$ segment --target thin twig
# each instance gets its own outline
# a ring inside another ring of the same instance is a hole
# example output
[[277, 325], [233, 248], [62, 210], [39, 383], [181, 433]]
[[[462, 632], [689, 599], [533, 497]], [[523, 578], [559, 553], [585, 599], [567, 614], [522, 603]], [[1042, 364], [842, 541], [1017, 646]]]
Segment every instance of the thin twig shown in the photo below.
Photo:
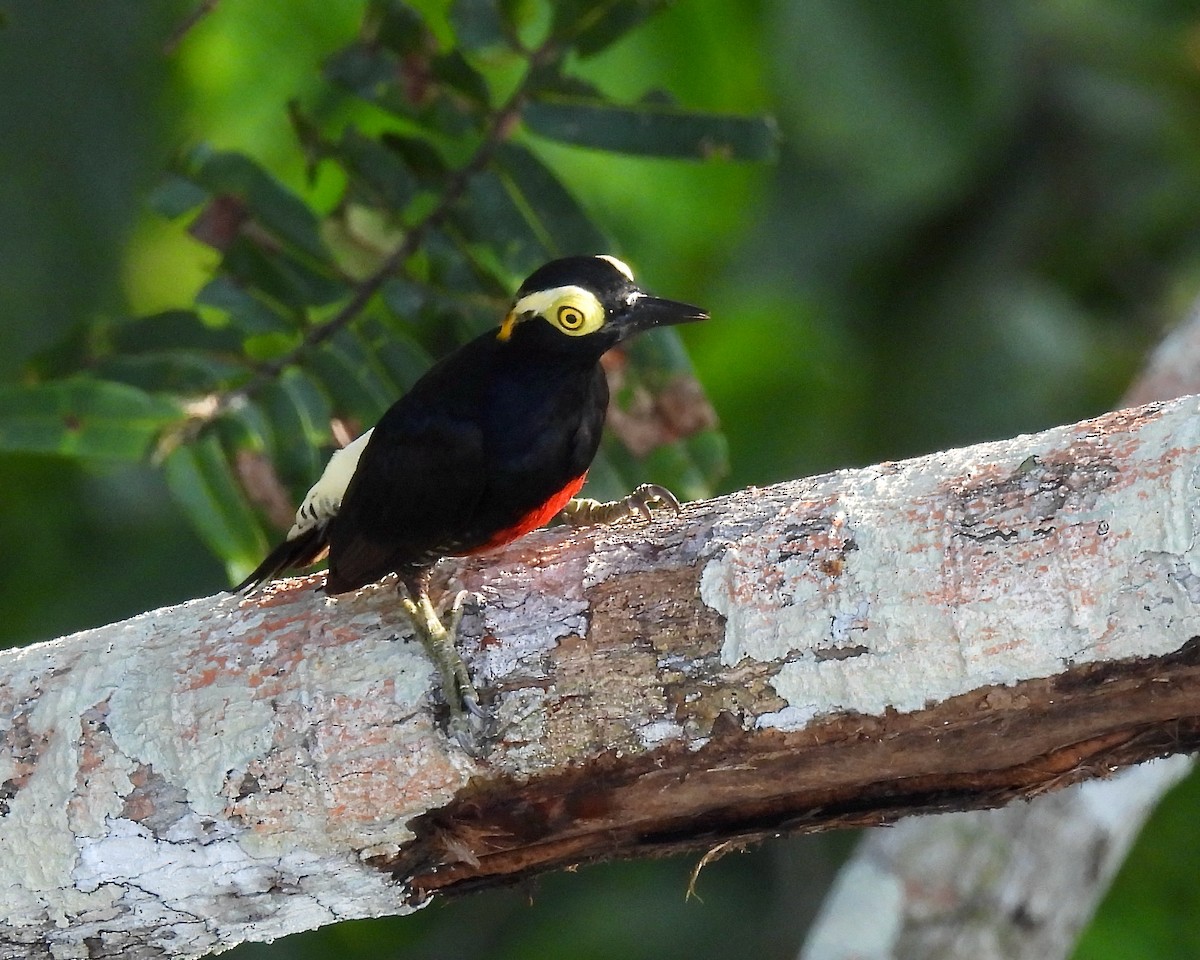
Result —
[[196, 9], [178, 24], [163, 44], [163, 53], [167, 56], [173, 55], [187, 34], [206, 16], [215, 10], [219, 0], [202, 0]]

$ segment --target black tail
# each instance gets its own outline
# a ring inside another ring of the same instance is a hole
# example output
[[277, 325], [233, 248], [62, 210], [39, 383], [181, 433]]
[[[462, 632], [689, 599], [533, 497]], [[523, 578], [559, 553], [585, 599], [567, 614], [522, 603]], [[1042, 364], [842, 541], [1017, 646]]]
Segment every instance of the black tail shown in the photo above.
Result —
[[285, 540], [276, 546], [249, 576], [238, 585], [230, 589], [231, 593], [251, 592], [262, 584], [291, 569], [307, 567], [321, 559], [327, 548], [326, 524], [318, 524], [293, 539]]

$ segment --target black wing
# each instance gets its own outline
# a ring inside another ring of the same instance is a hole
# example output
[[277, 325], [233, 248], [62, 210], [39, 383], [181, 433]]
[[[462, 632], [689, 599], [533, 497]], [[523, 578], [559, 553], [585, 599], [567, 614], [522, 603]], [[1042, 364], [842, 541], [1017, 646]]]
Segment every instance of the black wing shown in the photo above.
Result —
[[393, 572], [410, 576], [456, 550], [467, 531], [488, 483], [481, 427], [471, 418], [442, 410], [435, 414], [407, 402], [407, 396], [389, 411], [376, 428], [358, 464], [339, 511], [329, 526], [330, 563], [326, 591], [334, 594], [353, 590]]

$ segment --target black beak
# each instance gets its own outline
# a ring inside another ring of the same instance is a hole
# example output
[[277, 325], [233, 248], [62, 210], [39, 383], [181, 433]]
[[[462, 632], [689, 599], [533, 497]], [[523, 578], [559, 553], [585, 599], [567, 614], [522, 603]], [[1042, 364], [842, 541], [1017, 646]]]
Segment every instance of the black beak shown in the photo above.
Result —
[[709, 319], [709, 315], [705, 310], [690, 304], [669, 300], [647, 295], [643, 295], [636, 298], [630, 305], [627, 316], [631, 332], [643, 330], [658, 326], [672, 325]]

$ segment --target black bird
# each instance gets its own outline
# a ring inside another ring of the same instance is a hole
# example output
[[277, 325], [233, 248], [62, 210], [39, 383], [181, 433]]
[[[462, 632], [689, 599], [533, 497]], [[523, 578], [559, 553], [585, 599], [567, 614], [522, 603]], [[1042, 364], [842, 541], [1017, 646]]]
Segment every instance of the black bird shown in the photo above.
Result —
[[524, 281], [498, 330], [489, 331], [438, 362], [366, 433], [334, 455], [304, 501], [287, 536], [235, 590], [250, 590], [288, 569], [311, 565], [328, 550], [327, 593], [350, 592], [394, 572], [399, 577], [403, 605], [442, 674], [445, 697], [455, 715], [479, 710], [477, 694], [454, 644], [464, 594], [453, 602], [446, 627], [441, 623], [427, 593], [430, 570], [443, 557], [473, 554], [506, 544], [561, 514], [572, 523], [608, 522], [635, 515], [648, 519], [653, 502], [680, 509], [669, 490], [645, 484], [628, 497], [606, 504], [576, 498], [600, 442], [610, 392], [599, 359], [609, 348], [651, 327], [705, 319], [708, 314], [694, 306], [651, 296], [639, 289], [628, 266], [611, 256], [573, 256], [548, 262]]

